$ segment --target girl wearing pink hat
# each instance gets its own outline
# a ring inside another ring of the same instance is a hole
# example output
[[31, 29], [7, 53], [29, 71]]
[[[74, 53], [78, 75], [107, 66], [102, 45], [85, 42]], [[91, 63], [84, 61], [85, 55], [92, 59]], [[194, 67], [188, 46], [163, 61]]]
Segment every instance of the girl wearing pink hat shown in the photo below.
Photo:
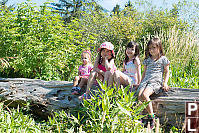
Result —
[[93, 70], [90, 75], [88, 81], [86, 91], [81, 97], [80, 95], [80, 99], [87, 98], [88, 94], [89, 94], [89, 90], [92, 86], [96, 78], [102, 81], [107, 82], [108, 86], [112, 85], [113, 81], [113, 74], [115, 70], [116, 72], [116, 67], [114, 63], [114, 60], [115, 54], [113, 50], [114, 48], [113, 44], [110, 42], [105, 42], [101, 44], [100, 48], [98, 48], [98, 51], [99, 53], [94, 64], [94, 66]]

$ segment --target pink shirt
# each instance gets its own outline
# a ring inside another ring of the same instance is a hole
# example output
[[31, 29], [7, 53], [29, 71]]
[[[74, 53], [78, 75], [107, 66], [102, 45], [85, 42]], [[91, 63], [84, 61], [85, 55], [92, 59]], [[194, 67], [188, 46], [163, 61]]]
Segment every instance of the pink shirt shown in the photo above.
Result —
[[79, 66], [78, 71], [79, 69], [80, 75], [78, 76], [82, 76], [84, 78], [88, 78], [90, 74], [91, 70], [92, 72], [93, 66], [92, 64], [89, 64], [85, 66], [80, 65], [82, 66]]
[[[98, 66], [99, 69], [105, 72], [107, 71], [105, 67], [106, 66], [104, 66], [100, 64]], [[111, 73], [112, 72], [116, 71], [116, 69], [115, 65], [113, 65], [113, 69], [111, 69]]]

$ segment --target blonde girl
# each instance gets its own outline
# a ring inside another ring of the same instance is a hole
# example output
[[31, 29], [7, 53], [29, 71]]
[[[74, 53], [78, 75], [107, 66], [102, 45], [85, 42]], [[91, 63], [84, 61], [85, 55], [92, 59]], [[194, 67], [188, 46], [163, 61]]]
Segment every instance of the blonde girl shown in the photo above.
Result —
[[145, 101], [149, 102], [148, 107], [147, 105], [146, 109], [149, 115], [149, 119], [151, 127], [152, 129], [154, 126], [155, 118], [153, 110], [152, 103], [148, 101], [150, 101], [150, 96], [154, 93], [158, 94], [160, 89], [162, 88], [163, 90], [168, 91], [169, 88], [167, 84], [169, 77], [169, 65], [170, 63], [168, 59], [164, 56], [161, 40], [158, 38], [152, 38], [148, 43], [145, 52], [145, 60], [143, 61], [144, 67], [144, 71], [142, 76], [142, 80], [137, 90], [138, 94], [138, 99], [141, 101]]
[[78, 76], [76, 76], [73, 83], [72, 92], [73, 95], [79, 95], [82, 87], [85, 85], [87, 85], [88, 78], [93, 68], [93, 65], [91, 63], [91, 54], [90, 50], [86, 50], [84, 51], [83, 51], [81, 55], [82, 65], [79, 66], [78, 71]]
[[127, 44], [125, 52], [125, 59], [123, 63], [123, 69], [122, 73], [120, 70], [115, 71], [114, 76], [114, 81], [116, 82], [116, 86], [117, 88], [120, 87], [121, 84], [125, 86], [130, 85], [131, 87], [136, 86], [140, 83], [141, 79], [141, 68], [139, 56], [139, 45], [135, 42], [132, 41]]

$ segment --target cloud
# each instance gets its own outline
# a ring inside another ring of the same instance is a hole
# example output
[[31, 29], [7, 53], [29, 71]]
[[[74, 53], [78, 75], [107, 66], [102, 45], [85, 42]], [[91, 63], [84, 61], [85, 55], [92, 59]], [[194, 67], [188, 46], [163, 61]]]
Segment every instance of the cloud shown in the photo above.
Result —
[[122, 0], [109, 0], [112, 1], [116, 6], [116, 4], [120, 4], [118, 3]]

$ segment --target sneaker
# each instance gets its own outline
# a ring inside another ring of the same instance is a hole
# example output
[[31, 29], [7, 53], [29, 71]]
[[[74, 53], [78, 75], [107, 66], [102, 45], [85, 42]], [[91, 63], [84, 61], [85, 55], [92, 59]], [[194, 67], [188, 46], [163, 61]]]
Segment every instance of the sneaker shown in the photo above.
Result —
[[71, 92], [75, 91], [76, 90], [76, 86], [73, 86]]
[[81, 88], [79, 87], [73, 87], [72, 90], [72, 95], [79, 95], [80, 94]]
[[150, 129], [154, 129], [155, 125], [155, 118], [151, 118], [150, 120], [149, 118], [150, 125]]
[[147, 127], [148, 121], [149, 120], [145, 118], [141, 118], [140, 121], [143, 125], [146, 129]]

